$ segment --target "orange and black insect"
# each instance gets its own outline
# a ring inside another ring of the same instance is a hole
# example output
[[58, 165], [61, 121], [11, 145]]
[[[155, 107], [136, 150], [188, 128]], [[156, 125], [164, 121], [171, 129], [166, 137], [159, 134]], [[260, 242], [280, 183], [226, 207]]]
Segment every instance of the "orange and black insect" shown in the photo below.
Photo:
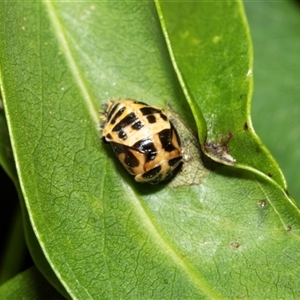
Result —
[[108, 102], [106, 110], [102, 113], [103, 122], [101, 126], [103, 130], [102, 134], [104, 141], [109, 142], [118, 158], [129, 173], [135, 176], [135, 180], [139, 182], [148, 182], [154, 184], [158, 183], [169, 178], [182, 161], [182, 153], [180, 141], [178, 134], [172, 123], [167, 117], [163, 109], [148, 105], [142, 102], [129, 99], [123, 99], [125, 100], [113, 101]]

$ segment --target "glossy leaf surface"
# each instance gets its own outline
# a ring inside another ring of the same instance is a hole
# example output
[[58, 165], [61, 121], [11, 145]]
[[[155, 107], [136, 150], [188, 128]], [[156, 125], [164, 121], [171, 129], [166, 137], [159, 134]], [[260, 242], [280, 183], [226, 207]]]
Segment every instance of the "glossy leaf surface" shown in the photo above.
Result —
[[[193, 5], [193, 17], [188, 18], [180, 4], [162, 4], [158, 15], [157, 6], [150, 2], [120, 2], [116, 3], [104, 2], [79, 2], [7, 3], [2, 13], [6, 26], [1, 26], [1, 81], [7, 118], [20, 182], [33, 229], [49, 263], [71, 297], [84, 299], [101, 298], [117, 299], [158, 298], [192, 299], [203, 298], [258, 298], [266, 289], [271, 297], [278, 298], [300, 294], [298, 279], [299, 211], [283, 191], [284, 181], [276, 164], [252, 132], [250, 124], [247, 133], [243, 127], [244, 121], [249, 121], [249, 99], [251, 95], [251, 83], [246, 76], [251, 65], [251, 49], [243, 9], [240, 3], [220, 2]], [[178, 127], [189, 159], [173, 181], [156, 186], [138, 184], [124, 171], [107, 146], [100, 142], [98, 111], [108, 98], [133, 98], [166, 108], [168, 103], [172, 107], [174, 122]], [[246, 170], [216, 164], [201, 154], [199, 144], [192, 133], [196, 131], [195, 123], [203, 129], [207, 125], [209, 136], [216, 140], [219, 133], [226, 136], [230, 130], [242, 138], [230, 146], [230, 154], [251, 167]], [[197, 38], [194, 45], [187, 44], [191, 58], [185, 59], [180, 48], [180, 34], [172, 26], [180, 20], [186, 20], [185, 24], [178, 23], [183, 32], [196, 30], [202, 37], [203, 53], [215, 53], [214, 57], [221, 57], [217, 67], [208, 59], [200, 59]], [[245, 156], [243, 147], [247, 141], [266, 159], [257, 158], [251, 149]], [[232, 50], [239, 59], [239, 64], [227, 72]], [[174, 70], [177, 64], [188, 87], [185, 92]], [[204, 73], [188, 73], [185, 68], [192, 64]], [[170, 38], [171, 46], [167, 48], [168, 41], [163, 33], [162, 20]], [[186, 99], [187, 94], [192, 96], [190, 104], [194, 114], [195, 122]], [[206, 99], [212, 99], [206, 104], [197, 95], [208, 93]], [[234, 100], [227, 102], [217, 102], [219, 96]], [[208, 109], [216, 109], [214, 122]], [[204, 74], [209, 79], [204, 86], [196, 83], [202, 83]], [[213, 38], [221, 29], [223, 39]], [[263, 174], [272, 169], [273, 179]], [[235, 35], [232, 31], [238, 24], [239, 34]], [[174, 60], [170, 58], [170, 48], [174, 53]], [[220, 80], [225, 71], [227, 81]], [[204, 117], [197, 115], [196, 105]]]

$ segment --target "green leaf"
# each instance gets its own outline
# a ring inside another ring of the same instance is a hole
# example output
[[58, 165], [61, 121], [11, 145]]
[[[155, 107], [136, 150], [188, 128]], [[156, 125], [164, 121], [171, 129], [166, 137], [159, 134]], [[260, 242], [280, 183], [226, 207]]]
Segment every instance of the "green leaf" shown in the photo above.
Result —
[[0, 163], [3, 168], [5, 171], [13, 181], [17, 179], [17, 175], [12, 151], [7, 125], [5, 115], [3, 108], [3, 104], [1, 98], [1, 92], [0, 94]]
[[[5, 245], [3, 245], [3, 254], [1, 259], [0, 284], [1, 284], [15, 275], [23, 266], [23, 260], [26, 249], [25, 238], [31, 255], [37, 266], [47, 280], [63, 295], [68, 299], [68, 295], [65, 290], [49, 265], [43, 253], [31, 226], [27, 210], [26, 210], [17, 175], [14, 158], [13, 159], [11, 144], [9, 138], [9, 134], [7, 129], [7, 125], [3, 110], [0, 110], [0, 163], [4, 166], [5, 170], [11, 177], [15, 185], [19, 197], [20, 205], [17, 205], [15, 211], [13, 221], [12, 219], [10, 228], [2, 228], [6, 231], [7, 241]], [[4, 193], [5, 198], [2, 201], [8, 200], [10, 202], [13, 200]]]
[[[23, 228], [21, 212], [20, 206], [16, 203], [18, 199], [6, 189], [6, 182], [2, 175], [1, 178], [1, 217], [8, 221], [3, 222], [1, 228], [1, 236], [6, 238], [2, 240], [0, 249], [1, 253], [0, 262], [1, 267], [0, 270], [0, 285], [4, 282], [17, 274], [22, 268], [23, 259], [26, 252], [26, 247]], [[16, 185], [18, 181], [8, 131], [0, 95], [0, 165], [14, 183]], [[11, 215], [12, 219], [7, 219], [9, 215]]]
[[0, 287], [0, 298], [7, 300], [22, 299], [26, 300], [43, 299], [65, 299], [46, 281], [38, 270], [34, 266], [10, 280]]
[[[23, 212], [23, 223], [27, 245], [35, 265], [41, 273], [44, 278], [66, 299], [70, 299], [69, 295], [53, 271], [42, 250], [38, 240], [31, 225], [27, 211]], [[23, 198], [21, 198], [22, 205], [24, 201]], [[23, 204], [22, 207], [24, 210]]]
[[[250, 116], [250, 102], [252, 94], [252, 47], [242, 4], [230, 1], [218, 2], [208, 6], [206, 2], [197, 2], [192, 5], [186, 5], [185, 1], [170, 3], [161, 1], [163, 13], [160, 17], [165, 34], [169, 34], [169, 43], [174, 55], [173, 64], [178, 66], [187, 84], [187, 88], [190, 92], [189, 97], [193, 99], [191, 107], [202, 111], [200, 118], [206, 120], [207, 132], [205, 136], [201, 130], [199, 136], [200, 140], [207, 155], [220, 162], [232, 164], [236, 163], [240, 167], [256, 169], [273, 178], [282, 188], [286, 188], [285, 180], [277, 164], [254, 132]], [[224, 8], [231, 12], [227, 15], [224, 14]], [[179, 15], [187, 16], [178, 18]], [[198, 16], [201, 10], [201, 17]]]
[[300, 174], [298, 171], [300, 163], [299, 141], [300, 139], [300, 125], [299, 121], [300, 109], [299, 101], [300, 87], [299, 83], [300, 73], [300, 62], [299, 58], [300, 46], [300, 36], [299, 32], [300, 24], [300, 10], [298, 1], [289, 1], [273, 2], [257, 1], [253, 3], [249, 2], [245, 2], [245, 6], [251, 28], [251, 32], [253, 39], [255, 57], [254, 62], [254, 85], [255, 87], [253, 97], [253, 123], [259, 135], [278, 161], [287, 179], [290, 194], [300, 203]]
[[[39, 3], [5, 3], [0, 16], [5, 20], [0, 29], [0, 42], [1, 82], [5, 109], [21, 186], [32, 225], [42, 249], [53, 270], [72, 298], [91, 299], [114, 298], [140, 299], [259, 298], [266, 290], [271, 298], [289, 298], [300, 294], [298, 283], [299, 211], [283, 191], [284, 180], [277, 166], [251, 130], [251, 123], [243, 130], [244, 120], [249, 121], [249, 99], [251, 92], [251, 82], [245, 76], [252, 60], [245, 17], [240, 3], [225, 2], [193, 2], [193, 13], [176, 3], [162, 4], [159, 15], [153, 2], [45, 2]], [[121, 167], [109, 148], [100, 142], [98, 111], [108, 98], [133, 98], [163, 107], [170, 105], [169, 111], [179, 131], [184, 146], [186, 163], [173, 181], [156, 186], [138, 184]], [[199, 143], [193, 134], [198, 124], [201, 133], [205, 132], [205, 119], [209, 135], [216, 139], [219, 132], [225, 135], [232, 129], [234, 133], [229, 145], [230, 155], [239, 159], [250, 170], [244, 170], [215, 163], [201, 153]], [[220, 79], [227, 68], [231, 51], [238, 56], [240, 67], [233, 63], [230, 85], [220, 81], [216, 87], [211, 79], [202, 91], [212, 100], [215, 93], [228, 97], [242, 91], [245, 96], [240, 107], [232, 100], [222, 108], [222, 102], [216, 107], [211, 104], [203, 105], [196, 93], [196, 81], [200, 82], [204, 73], [196, 73], [192, 79], [184, 67], [192, 63], [196, 69], [204, 68], [209, 79], [217, 72]], [[197, 45], [188, 45], [193, 58], [180, 58], [180, 48], [176, 46], [177, 35], [167, 17], [176, 15], [174, 24], [203, 35], [204, 52], [227, 58], [207, 67], [213, 60], [199, 61]], [[222, 29], [223, 39], [218, 51], [211, 46], [211, 32]], [[161, 24], [164, 19], [172, 46], [167, 47]], [[249, 149], [243, 155], [244, 143], [255, 144], [259, 158]], [[207, 108], [217, 110], [214, 124]], [[234, 111], [232, 123], [227, 124], [228, 112]], [[238, 30], [236, 38], [230, 26], [222, 26], [224, 22]], [[271, 169], [273, 179], [263, 173]], [[176, 67], [185, 77], [181, 81]], [[170, 49], [176, 55], [170, 58]], [[200, 20], [206, 20], [204, 28]]]

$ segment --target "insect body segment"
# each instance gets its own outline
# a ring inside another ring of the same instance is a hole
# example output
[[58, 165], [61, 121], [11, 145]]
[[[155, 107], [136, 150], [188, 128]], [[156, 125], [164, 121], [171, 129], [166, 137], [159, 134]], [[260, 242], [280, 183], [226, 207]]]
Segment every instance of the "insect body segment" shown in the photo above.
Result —
[[155, 184], [170, 177], [182, 160], [180, 140], [176, 130], [173, 125], [168, 119], [165, 113], [162, 109], [129, 99], [109, 102], [103, 116], [104, 121], [102, 125], [103, 130], [102, 134], [105, 141], [110, 143], [115, 153], [123, 165], [130, 174], [135, 175], [135, 180], [139, 182], [147, 182]]

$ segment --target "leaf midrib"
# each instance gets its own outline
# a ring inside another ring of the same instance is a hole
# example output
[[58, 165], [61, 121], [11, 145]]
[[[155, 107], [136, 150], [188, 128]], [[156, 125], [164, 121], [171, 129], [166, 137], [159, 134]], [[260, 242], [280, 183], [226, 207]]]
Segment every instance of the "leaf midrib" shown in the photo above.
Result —
[[[191, 265], [185, 260], [183, 260], [177, 249], [175, 249], [159, 229], [152, 219], [148, 212], [142, 204], [143, 200], [130, 189], [126, 190], [130, 196], [132, 204], [141, 220], [147, 228], [153, 239], [156, 243], [172, 260], [178, 266], [185, 272], [197, 288], [201, 290], [210, 297], [216, 299], [221, 299], [220, 295], [217, 294]], [[44, 3], [54, 30], [53, 30], [62, 49], [71, 72], [80, 91], [83, 97], [83, 100], [94, 123], [98, 125], [99, 120], [96, 106], [93, 101], [90, 93], [85, 83], [85, 80], [79, 67], [75, 60], [62, 23], [57, 13], [54, 2], [44, 2]]]
[[85, 80], [80, 69], [77, 64], [68, 41], [67, 36], [61, 21], [56, 11], [55, 3], [51, 1], [43, 1], [44, 4], [48, 13], [50, 21], [53, 26], [53, 31], [56, 36], [65, 56], [67, 64], [70, 68], [70, 72], [73, 76], [83, 97], [84, 102], [92, 119], [98, 128], [99, 120], [96, 104], [93, 102], [92, 97], [86, 85]]
[[141, 221], [148, 230], [149, 234], [151, 234], [152, 238], [168, 257], [187, 274], [189, 279], [192, 281], [195, 286], [212, 299], [223, 299], [204, 279], [192, 266], [186, 259], [182, 259], [182, 256], [179, 252], [164, 235], [159, 228], [152, 218], [147, 210], [143, 205], [144, 200], [139, 197], [139, 195], [135, 194], [132, 189], [128, 189], [129, 199], [131, 199], [134, 208], [139, 216]]

